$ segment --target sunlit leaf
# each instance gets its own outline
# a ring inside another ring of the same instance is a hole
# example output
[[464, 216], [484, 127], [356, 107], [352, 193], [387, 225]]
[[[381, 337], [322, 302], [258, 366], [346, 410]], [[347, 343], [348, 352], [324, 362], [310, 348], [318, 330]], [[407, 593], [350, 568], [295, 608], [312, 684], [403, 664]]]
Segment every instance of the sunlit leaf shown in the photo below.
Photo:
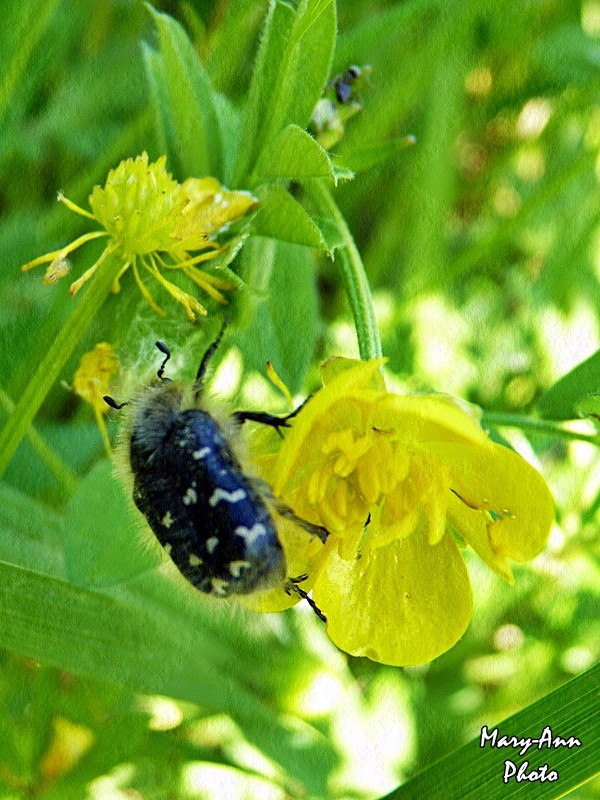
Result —
[[579, 364], [545, 392], [537, 401], [536, 409], [542, 418], [556, 420], [565, 420], [574, 419], [580, 416], [578, 409], [581, 402], [589, 396], [598, 394], [600, 390], [600, 350]]
[[360, 172], [387, 160], [403, 150], [410, 147], [415, 144], [415, 137], [408, 135], [385, 143], [371, 146], [360, 150], [348, 152], [339, 157], [333, 157], [334, 166], [338, 169], [346, 169], [355, 172]]
[[[441, 759], [395, 791], [386, 796], [385, 800], [419, 800], [426, 797], [439, 797], [442, 786], [444, 798], [460, 798], [464, 800], [478, 800], [483, 797], [493, 800], [522, 797], [524, 788], [535, 791], [535, 797], [545, 800], [561, 797], [600, 772], [597, 755], [600, 744], [600, 728], [598, 721], [600, 702], [597, 689], [600, 678], [599, 664], [514, 715], [496, 724], [487, 723], [483, 744], [481, 734], [458, 750]], [[521, 746], [492, 746], [491, 736], [497, 727], [496, 743], [503, 736], [533, 740], [524, 753], [520, 754]], [[508, 773], [511, 777], [504, 781], [507, 760], [516, 765], [517, 773], [522, 764], [527, 763], [526, 774], [538, 773], [538, 780], [517, 780], [517, 775], [509, 766]], [[546, 743], [549, 734], [552, 743], [557, 736], [567, 741], [573, 736], [580, 744], [558, 746]], [[542, 779], [538, 769], [547, 764], [546, 775], [554, 771], [557, 777]], [[540, 746], [537, 741], [543, 734], [549, 728]]]
[[[115, 476], [113, 464], [107, 460], [99, 463], [84, 479], [68, 507], [65, 522], [65, 558], [69, 580], [79, 585], [89, 587], [100, 587], [122, 582], [147, 570], [155, 568], [164, 560], [164, 555], [147, 529], [144, 537], [145, 522], [130, 500], [126, 498], [124, 489]], [[89, 528], [89, 519], [94, 519], [93, 536], [83, 534]]]

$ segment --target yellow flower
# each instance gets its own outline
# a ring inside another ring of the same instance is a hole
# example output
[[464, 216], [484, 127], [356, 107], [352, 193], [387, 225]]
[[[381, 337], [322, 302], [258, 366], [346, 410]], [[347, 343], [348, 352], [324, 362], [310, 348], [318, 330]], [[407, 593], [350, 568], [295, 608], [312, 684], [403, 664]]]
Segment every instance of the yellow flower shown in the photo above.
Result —
[[[38, 257], [22, 267], [23, 272], [40, 264], [49, 263], [44, 283], [55, 282], [69, 272], [66, 256], [86, 242], [102, 237], [108, 237], [108, 244], [93, 266], [71, 285], [69, 294], [74, 295], [112, 253], [117, 253], [124, 263], [111, 289], [115, 293], [120, 292], [120, 277], [131, 267], [140, 292], [154, 310], [163, 315], [142, 278], [143, 271], [147, 273], [162, 285], [183, 307], [192, 322], [197, 314], [206, 315], [206, 309], [192, 296], [164, 277], [163, 271], [180, 270], [192, 281], [220, 303], [227, 303], [221, 291], [235, 288], [232, 283], [198, 269], [197, 264], [215, 257], [223, 251], [209, 236], [254, 209], [258, 201], [249, 192], [225, 190], [215, 178], [190, 178], [179, 185], [165, 168], [166, 156], [162, 156], [154, 163], [148, 164], [148, 156], [145, 152], [134, 160], [128, 159], [109, 172], [104, 188], [95, 186], [89, 198], [92, 214], [59, 194], [58, 199], [74, 212], [98, 222], [103, 229], [84, 234], [63, 248]], [[209, 251], [191, 256], [200, 250]]]
[[119, 361], [111, 345], [105, 342], [98, 343], [93, 351], [84, 354], [81, 359], [80, 365], [73, 379], [72, 389], [83, 399], [92, 405], [96, 421], [100, 429], [106, 450], [109, 456], [111, 455], [110, 443], [103, 416], [108, 411], [108, 407], [103, 398], [109, 391], [110, 377], [119, 369]]
[[[379, 370], [385, 359], [359, 363], [337, 359], [323, 364], [324, 386], [299, 412], [278, 453], [256, 460], [274, 492], [302, 518], [325, 527], [331, 532], [325, 546], [304, 534], [287, 519], [278, 524], [291, 578], [308, 573], [303, 589], [312, 590], [314, 601], [327, 617], [327, 634], [343, 651], [393, 665], [413, 665], [428, 662], [454, 645], [466, 629], [471, 615], [471, 591], [467, 571], [455, 539], [465, 540], [494, 572], [510, 583], [514, 582], [508, 559], [523, 563], [538, 554], [546, 542], [553, 519], [553, 500], [541, 476], [519, 454], [491, 441], [472, 414], [453, 399], [443, 395], [402, 396], [386, 392]], [[296, 602], [298, 597], [284, 598], [282, 590], [273, 589], [244, 600], [245, 604], [259, 611], [278, 610]]]

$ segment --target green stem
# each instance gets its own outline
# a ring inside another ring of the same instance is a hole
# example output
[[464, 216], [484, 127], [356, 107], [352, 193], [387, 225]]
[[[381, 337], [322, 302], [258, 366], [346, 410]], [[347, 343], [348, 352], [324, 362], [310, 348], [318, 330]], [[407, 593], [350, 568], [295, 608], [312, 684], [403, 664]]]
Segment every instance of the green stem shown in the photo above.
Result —
[[122, 265], [118, 259], [107, 259], [94, 277], [66, 324], [59, 332], [33, 375], [0, 434], [0, 478], [3, 474], [20, 442], [26, 434], [32, 421], [48, 392], [59, 376], [64, 365], [81, 340], [87, 328], [107, 297], [111, 285]]
[[380, 336], [375, 315], [370, 287], [360, 254], [344, 218], [324, 183], [320, 181], [313, 181], [307, 188], [307, 192], [315, 204], [320, 215], [332, 219], [339, 232], [342, 242], [336, 254], [336, 262], [341, 267], [342, 277], [354, 319], [360, 356], [364, 360], [380, 357], [382, 353]]
[[[45, 440], [31, 424], [26, 433], [27, 438], [34, 449], [35, 449], [41, 460], [62, 486], [67, 495], [72, 495], [78, 487], [78, 479], [76, 475], [64, 461], [48, 444]], [[0, 388], [0, 404], [9, 415], [14, 411], [15, 405], [9, 396]]]
[[500, 412], [484, 412], [481, 424], [485, 427], [511, 427], [529, 431], [535, 433], [576, 441], [581, 441], [600, 446], [600, 435], [581, 433], [565, 429], [561, 424], [538, 420], [529, 417]]

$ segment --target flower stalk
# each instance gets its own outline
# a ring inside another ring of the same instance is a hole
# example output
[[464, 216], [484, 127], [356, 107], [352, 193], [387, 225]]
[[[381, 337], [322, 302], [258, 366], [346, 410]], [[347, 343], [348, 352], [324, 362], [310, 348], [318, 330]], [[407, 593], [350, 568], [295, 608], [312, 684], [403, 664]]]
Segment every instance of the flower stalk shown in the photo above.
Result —
[[508, 413], [485, 411], [482, 416], [482, 424], [486, 427], [510, 427], [541, 435], [546, 435], [572, 441], [579, 441], [588, 443], [600, 447], [600, 434], [580, 432], [566, 429], [562, 424], [521, 415]]
[[319, 215], [333, 219], [342, 240], [342, 244], [336, 254], [336, 262], [340, 267], [343, 282], [353, 316], [357, 337], [360, 359], [365, 360], [382, 357], [382, 350], [380, 336], [375, 314], [371, 292], [364, 265], [357, 247], [344, 218], [324, 183], [314, 180], [306, 189], [310, 197], [315, 204]]
[[16, 449], [28, 430], [30, 425], [52, 385], [57, 381], [65, 364], [81, 340], [90, 323], [108, 296], [113, 282], [121, 269], [121, 261], [113, 256], [106, 259], [103, 269], [97, 272], [80, 301], [62, 329], [57, 334], [9, 417], [0, 435], [0, 476], [1, 478]]

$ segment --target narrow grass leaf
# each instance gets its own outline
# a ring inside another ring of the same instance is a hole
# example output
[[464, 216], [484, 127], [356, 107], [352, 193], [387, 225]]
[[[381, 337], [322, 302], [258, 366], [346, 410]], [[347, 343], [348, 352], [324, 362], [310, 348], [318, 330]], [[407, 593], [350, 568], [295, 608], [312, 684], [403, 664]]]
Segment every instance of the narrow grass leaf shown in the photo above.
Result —
[[[334, 748], [319, 731], [297, 719], [293, 722], [273, 712], [271, 669], [289, 649], [275, 637], [245, 639], [244, 658], [239, 658], [238, 632], [244, 629], [244, 612], [221, 601], [202, 596], [166, 571], [154, 571], [111, 589], [94, 592], [38, 572], [0, 561], [0, 611], [4, 622], [0, 635], [0, 646], [46, 664], [104, 681], [125, 685], [145, 693], [170, 696], [201, 704], [209, 712], [229, 714], [240, 724], [247, 738], [314, 791], [323, 791], [325, 776], [335, 762]], [[314, 774], [305, 774], [306, 764], [310, 764]]]
[[[422, 798], [443, 798], [447, 800], [478, 800], [483, 797], [493, 800], [527, 797], [544, 800], [562, 797], [600, 772], [598, 754], [600, 747], [600, 663], [587, 672], [575, 678], [501, 723], [487, 726], [485, 733], [439, 761], [387, 796], [385, 800], [416, 800]], [[538, 780], [524, 779], [517, 781], [518, 770], [527, 761], [525, 772], [531, 774], [547, 764], [546, 775], [556, 772], [557, 778], [542, 780], [538, 771]], [[521, 755], [522, 746], [497, 746], [502, 736], [533, 740], [531, 746]], [[516, 773], [506, 765], [507, 760], [516, 765]], [[561, 737], [567, 744], [556, 744], [556, 737]], [[572, 736], [581, 743], [568, 744]], [[492, 738], [497, 727], [496, 739]]]

